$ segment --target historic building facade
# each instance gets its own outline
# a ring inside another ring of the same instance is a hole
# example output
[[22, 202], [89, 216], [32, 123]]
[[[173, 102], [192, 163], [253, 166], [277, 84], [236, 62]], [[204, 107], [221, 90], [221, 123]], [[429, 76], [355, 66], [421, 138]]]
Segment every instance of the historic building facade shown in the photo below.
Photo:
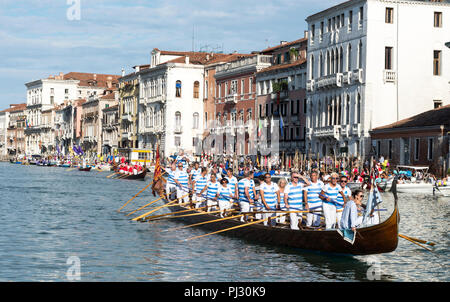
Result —
[[308, 69], [307, 82], [307, 125], [308, 151], [314, 154], [344, 156], [367, 156], [371, 148], [369, 132], [373, 128], [398, 121], [404, 118], [450, 102], [448, 87], [450, 64], [442, 64], [450, 59], [449, 51], [445, 46], [450, 28], [450, 4], [438, 2], [399, 0], [351, 0], [308, 17], [309, 36], [307, 58]]

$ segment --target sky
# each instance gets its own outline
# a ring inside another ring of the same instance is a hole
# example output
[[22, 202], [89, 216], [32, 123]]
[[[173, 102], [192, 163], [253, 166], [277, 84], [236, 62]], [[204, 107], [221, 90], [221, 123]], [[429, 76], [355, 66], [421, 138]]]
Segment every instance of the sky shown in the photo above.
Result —
[[145, 0], [0, 0], [0, 110], [7, 108], [11, 104], [26, 102], [26, 90], [25, 83], [60, 73], [81, 72], [112, 74], [120, 75], [123, 67], [128, 74], [132, 70], [132, 66], [150, 63], [150, 53], [153, 49], [185, 51], [210, 49], [221, 48], [226, 54], [235, 51], [242, 53], [261, 50], [278, 44], [282, 41], [290, 41], [302, 38], [307, 27], [306, 17], [334, 5], [344, 2], [344, 0]]

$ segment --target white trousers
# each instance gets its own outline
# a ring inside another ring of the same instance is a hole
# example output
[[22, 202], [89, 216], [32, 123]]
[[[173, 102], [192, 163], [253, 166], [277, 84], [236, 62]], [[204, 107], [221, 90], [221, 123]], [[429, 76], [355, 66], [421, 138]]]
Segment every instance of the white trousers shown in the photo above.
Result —
[[[189, 202], [189, 195], [187, 190], [184, 190], [177, 186], [176, 191], [177, 189], [177, 195], [178, 203], [185, 203]], [[182, 197], [184, 198], [181, 198]]]
[[310, 210], [318, 213], [312, 214], [314, 213], [307, 213], [307, 221], [306, 225], [309, 227], [313, 226], [316, 227], [320, 225], [321, 216], [319, 215], [321, 210], [322, 210], [322, 202], [318, 202], [316, 203], [308, 204]]
[[337, 209], [336, 212], [336, 219], [337, 221], [336, 228], [339, 228], [341, 219], [342, 217], [343, 209]]
[[336, 222], [336, 209], [335, 205], [329, 204], [324, 202], [322, 208], [323, 206], [323, 212], [325, 219], [325, 221], [326, 229], [330, 229], [335, 228]]
[[[250, 203], [246, 202], [239, 202], [240, 207], [240, 211], [243, 212], [249, 212], [250, 210]], [[241, 217], [241, 222], [244, 222], [244, 216]]]
[[166, 195], [170, 195], [171, 192], [175, 190], [176, 190], [176, 186], [173, 184], [167, 184], [166, 187]]
[[302, 219], [302, 213], [289, 213], [290, 221], [290, 228], [293, 230], [299, 230], [299, 223], [301, 223]]
[[227, 209], [228, 210], [231, 209], [231, 203], [228, 201], [218, 201], [219, 211], [220, 209], [221, 213], [220, 216], [223, 217], [223, 215]]
[[211, 199], [207, 199], [207, 203], [206, 201], [208, 207], [207, 210], [207, 212], [209, 212], [213, 210], [215, 210], [215, 209], [217, 206], [217, 201]]
[[[286, 220], [286, 215], [284, 215], [280, 217], [279, 215], [281, 215], [281, 213], [279, 214], [278, 215], [276, 219], [276, 222], [279, 223], [284, 224]], [[288, 210], [284, 207], [282, 207], [281, 209], [282, 211], [286, 211]]]
[[192, 197], [194, 204], [195, 202], [195, 208], [198, 208], [204, 206], [204, 201], [205, 199], [203, 197], [199, 196], [197, 196], [197, 192], [195, 195], [194, 193]]

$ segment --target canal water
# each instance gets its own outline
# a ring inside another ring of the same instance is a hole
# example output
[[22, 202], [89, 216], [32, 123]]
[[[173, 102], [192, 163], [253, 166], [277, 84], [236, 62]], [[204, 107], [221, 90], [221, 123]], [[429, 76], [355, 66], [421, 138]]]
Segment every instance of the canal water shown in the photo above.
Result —
[[[397, 251], [380, 255], [351, 257], [335, 256], [248, 243], [242, 240], [220, 235], [214, 235], [184, 243], [179, 240], [206, 233], [201, 229], [191, 228], [170, 232], [166, 230], [183, 224], [174, 220], [166, 220], [150, 223], [134, 223], [117, 210], [149, 182], [108, 179], [109, 172], [83, 172], [66, 168], [25, 166], [0, 163], [0, 281], [67, 281], [73, 271], [74, 266], [79, 264], [81, 281], [213, 281], [221, 282], [236, 281], [258, 282], [263, 281], [365, 281], [371, 279], [389, 281], [450, 281], [449, 268], [449, 199], [430, 196], [417, 196], [399, 195], [399, 205], [401, 218], [400, 233], [438, 243], [432, 253], [400, 238]], [[151, 190], [147, 190], [125, 208], [125, 212], [130, 211], [153, 200]], [[393, 200], [390, 194], [383, 194], [382, 220], [388, 217], [393, 208]]]

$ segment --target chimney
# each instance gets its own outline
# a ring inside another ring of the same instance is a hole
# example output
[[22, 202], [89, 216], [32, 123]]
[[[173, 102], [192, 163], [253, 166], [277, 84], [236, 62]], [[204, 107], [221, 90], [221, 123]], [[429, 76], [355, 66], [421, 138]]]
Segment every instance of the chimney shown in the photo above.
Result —
[[64, 75], [63, 72], [60, 72], [59, 75], [59, 79], [62, 80], [64, 79]]
[[283, 45], [287, 43], [287, 41], [280, 41], [280, 45]]
[[107, 82], [107, 86], [108, 88], [112, 88], [112, 78], [113, 77], [109, 76], [107, 78], [106, 84]]
[[185, 64], [189, 64], [189, 56], [186, 56], [185, 59]]
[[308, 32], [306, 29], [304, 32], [304, 38], [308, 38]]
[[122, 77], [125, 76], [125, 71], [123, 67], [122, 70]]
[[210, 57], [209, 58], [209, 54], [206, 55], [206, 60], [209, 61]]
[[97, 79], [97, 75], [95, 74], [93, 74], [94, 81], [95, 80]]

